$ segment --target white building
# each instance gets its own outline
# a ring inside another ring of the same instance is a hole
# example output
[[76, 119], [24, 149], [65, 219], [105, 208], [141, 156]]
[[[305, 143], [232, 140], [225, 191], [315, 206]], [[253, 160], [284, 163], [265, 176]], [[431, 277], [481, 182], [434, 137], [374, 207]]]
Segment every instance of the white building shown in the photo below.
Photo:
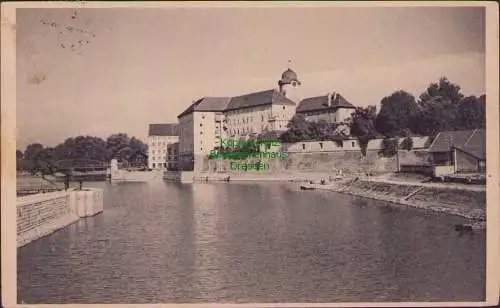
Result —
[[338, 93], [334, 92], [323, 96], [320, 96], [303, 99], [298, 106], [296, 112], [298, 114], [303, 114], [307, 120], [312, 121], [324, 120], [330, 123], [336, 123], [345, 122], [355, 110], [356, 107], [350, 103]]
[[167, 148], [169, 144], [175, 143], [179, 141], [178, 130], [178, 124], [149, 124], [149, 130], [147, 139], [148, 151], [148, 167], [151, 169], [166, 169], [167, 165]]
[[237, 139], [255, 136], [265, 131], [285, 131], [289, 120], [295, 115], [296, 102], [290, 97], [296, 97], [297, 87], [301, 84], [297, 77], [296, 73], [289, 69], [282, 74], [278, 84], [278, 88], [259, 92], [251, 93], [235, 97], [207, 97], [197, 100], [178, 116], [179, 122], [179, 167], [183, 170], [199, 170], [200, 166], [198, 157], [207, 156], [211, 150], [219, 146], [221, 138], [232, 138]]

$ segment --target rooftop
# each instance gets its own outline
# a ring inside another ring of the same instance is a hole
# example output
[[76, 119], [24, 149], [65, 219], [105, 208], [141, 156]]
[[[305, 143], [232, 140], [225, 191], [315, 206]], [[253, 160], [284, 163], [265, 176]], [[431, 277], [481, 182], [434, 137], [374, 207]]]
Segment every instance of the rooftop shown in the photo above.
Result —
[[278, 104], [291, 105], [295, 106], [295, 103], [281, 94], [280, 92], [274, 89], [264, 91], [251, 93], [231, 98], [230, 102], [226, 109], [227, 111], [240, 109], [258, 106], [272, 104]]
[[281, 94], [278, 90], [273, 89], [264, 91], [251, 93], [230, 98], [231, 97], [205, 97], [198, 100], [193, 103], [177, 117], [180, 118], [195, 111], [216, 112], [222, 112], [264, 105], [272, 104], [295, 105], [295, 103]]
[[191, 113], [195, 111], [206, 111], [211, 112], [224, 111], [226, 108], [231, 98], [225, 97], [204, 97], [194, 102], [184, 111], [177, 116], [180, 118]]
[[[356, 107], [349, 102], [341, 95], [339, 93], [334, 97], [332, 97], [331, 106], [328, 106], [328, 94], [326, 95], [308, 98], [302, 100], [299, 104], [296, 111], [298, 113], [302, 113], [307, 112], [329, 110], [327, 109], [348, 108], [353, 109]], [[331, 95], [333, 96], [335, 93], [334, 91]]]
[[166, 123], [164, 124], [149, 124], [149, 129], [148, 136], [178, 136], [179, 134], [177, 127], [177, 124], [173, 123]]
[[457, 148], [479, 159], [485, 159], [486, 153], [485, 145], [486, 145], [485, 129], [472, 129], [474, 130], [449, 131], [439, 132], [435, 139], [429, 148], [429, 152], [448, 152], [455, 148]]

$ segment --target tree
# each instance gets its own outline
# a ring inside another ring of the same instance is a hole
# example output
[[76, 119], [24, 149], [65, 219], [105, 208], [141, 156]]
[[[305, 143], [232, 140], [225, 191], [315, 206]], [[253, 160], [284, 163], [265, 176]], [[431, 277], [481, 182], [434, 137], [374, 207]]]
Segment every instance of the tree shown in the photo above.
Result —
[[310, 127], [309, 123], [302, 114], [296, 114], [290, 121], [287, 125], [288, 130], [283, 133], [280, 137], [280, 142], [290, 142], [288, 143], [303, 141], [312, 140], [311, 132], [309, 131]]
[[129, 147], [135, 151], [136, 152], [138, 151], [142, 153], [147, 153], [148, 146], [136, 137], [131, 137], [129, 143]]
[[309, 125], [309, 130], [308, 130], [312, 139], [317, 141], [330, 140], [334, 137], [335, 133], [336, 125], [326, 122], [328, 121], [322, 120], [320, 120], [316, 122], [310, 122]]
[[381, 108], [376, 119], [376, 130], [382, 134], [390, 137], [397, 136], [401, 136], [404, 134], [404, 130], [413, 127], [412, 122], [419, 111], [419, 107], [413, 95], [400, 89], [389, 96], [382, 99], [381, 104]]
[[474, 96], [469, 96], [464, 98], [458, 103], [457, 108], [457, 115], [455, 119], [454, 127], [458, 129], [466, 130], [468, 129], [485, 128], [486, 122], [486, 106], [485, 95], [478, 98]]
[[106, 141], [106, 146], [108, 153], [108, 159], [114, 158], [118, 153], [120, 150], [130, 145], [130, 139], [127, 134], [121, 133], [117, 133], [119, 134], [114, 134], [108, 137]]
[[413, 147], [413, 140], [412, 138], [408, 136], [409, 137], [404, 138], [401, 144], [401, 149], [410, 151]]
[[388, 137], [382, 140], [382, 147], [379, 153], [383, 156], [387, 157], [391, 157], [395, 155], [397, 153], [398, 147], [398, 142], [399, 142], [398, 138], [392, 138]]
[[445, 77], [441, 77], [437, 83], [431, 83], [426, 90], [420, 96], [420, 104], [425, 103], [439, 97], [445, 101], [448, 101], [452, 103], [457, 103], [465, 96], [461, 92], [461, 87], [458, 85], [451, 82]]
[[348, 122], [350, 126], [350, 130], [352, 135], [357, 137], [363, 155], [366, 155], [367, 146], [369, 141], [375, 138], [377, 134], [376, 127], [376, 119], [377, 115], [375, 106], [369, 106], [365, 108], [361, 107], [356, 108]]
[[370, 137], [375, 138], [377, 133], [375, 124], [377, 116], [376, 107], [372, 105], [364, 108], [360, 107], [356, 108], [352, 114], [349, 122], [352, 135], [359, 137]]
[[457, 127], [458, 105], [464, 96], [461, 92], [460, 86], [449, 81], [446, 77], [441, 77], [438, 83], [431, 83], [427, 89], [420, 96], [419, 104], [420, 110], [413, 120], [413, 126], [412, 130], [417, 133], [424, 135], [434, 135], [441, 131], [462, 129], [459, 124]]

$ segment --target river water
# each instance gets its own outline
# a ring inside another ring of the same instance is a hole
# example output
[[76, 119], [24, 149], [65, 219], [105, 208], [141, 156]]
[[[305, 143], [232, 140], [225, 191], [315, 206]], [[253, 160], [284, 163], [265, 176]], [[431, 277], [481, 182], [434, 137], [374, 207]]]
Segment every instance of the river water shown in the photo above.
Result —
[[297, 184], [270, 183], [202, 183], [191, 185], [164, 182], [115, 184], [102, 182], [92, 184], [105, 189], [104, 212], [92, 218], [85, 219], [18, 249], [18, 300], [29, 304], [50, 303], [99, 303], [298, 302], [387, 301], [483, 301], [485, 296], [485, 232], [459, 235], [454, 229], [454, 224], [463, 222], [462, 218], [412, 209], [390, 209], [385, 203], [323, 191], [300, 191]]

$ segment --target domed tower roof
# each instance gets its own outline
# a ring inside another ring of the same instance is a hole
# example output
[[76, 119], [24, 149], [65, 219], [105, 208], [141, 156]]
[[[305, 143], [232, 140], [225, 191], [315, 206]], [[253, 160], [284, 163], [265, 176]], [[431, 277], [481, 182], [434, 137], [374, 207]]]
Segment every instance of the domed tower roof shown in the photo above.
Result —
[[290, 69], [288, 69], [282, 73], [281, 80], [278, 82], [282, 85], [285, 84], [289, 84], [296, 83], [300, 85], [300, 81], [298, 79], [297, 75], [294, 71], [289, 68]]

